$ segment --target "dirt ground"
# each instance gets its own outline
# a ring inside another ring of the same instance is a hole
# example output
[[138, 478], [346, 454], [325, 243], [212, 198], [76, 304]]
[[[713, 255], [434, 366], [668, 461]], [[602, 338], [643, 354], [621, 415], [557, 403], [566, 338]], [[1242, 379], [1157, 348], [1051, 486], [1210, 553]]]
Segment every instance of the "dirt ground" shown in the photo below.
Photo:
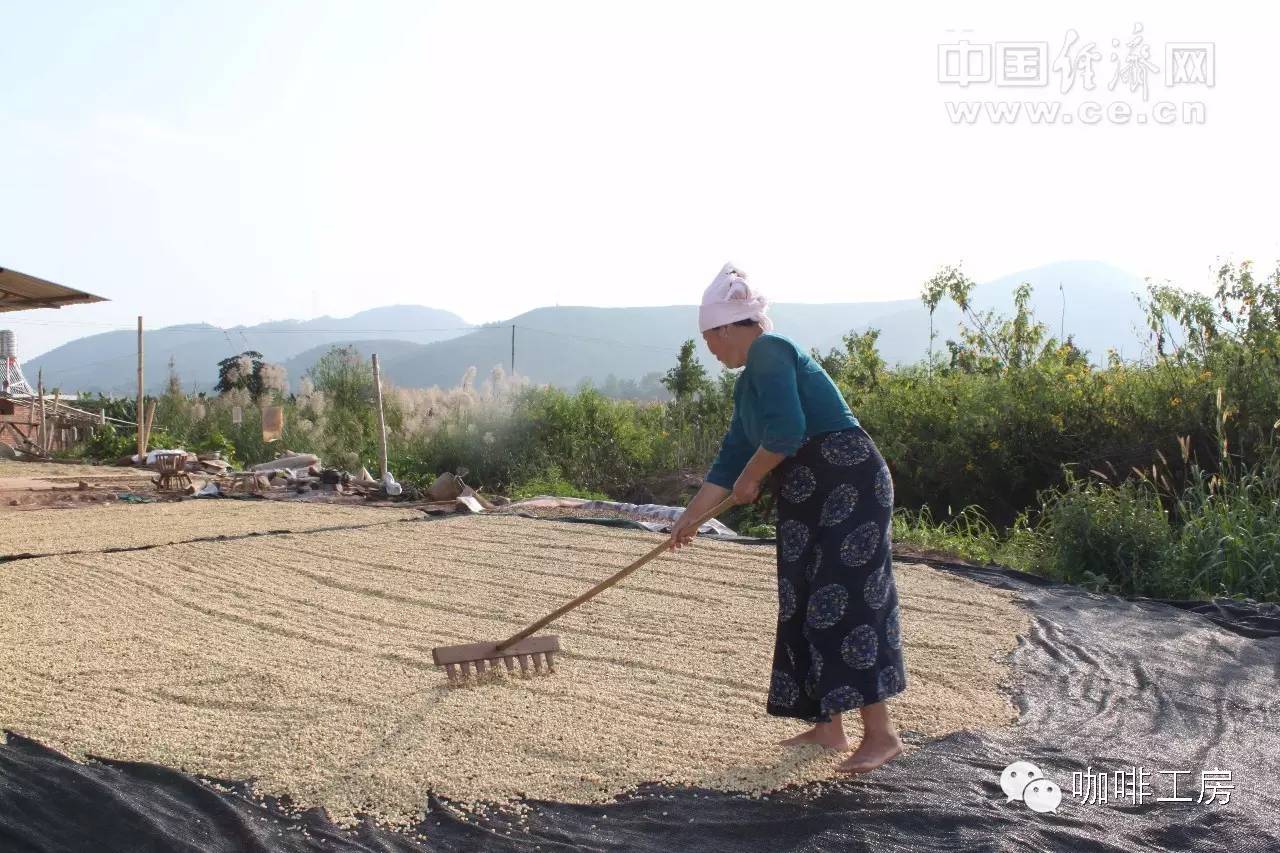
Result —
[[0, 514], [14, 510], [23, 511], [77, 507], [87, 504], [101, 504], [117, 500], [121, 493], [132, 492], [154, 494], [153, 472], [125, 467], [96, 466], [74, 463], [56, 463], [22, 462], [0, 459]]
[[30, 462], [0, 459], [0, 479], [9, 478], [67, 478], [71, 477], [82, 478], [88, 477], [107, 478], [126, 476], [132, 473], [144, 475], [148, 473], [126, 467], [102, 466], [78, 463]]
[[[0, 613], [23, 615], [0, 623], [0, 724], [80, 758], [88, 754], [154, 762], [220, 778], [255, 779], [260, 792], [287, 795], [300, 806], [322, 805], [341, 823], [365, 812], [391, 824], [414, 820], [430, 791], [460, 803], [498, 802], [522, 797], [598, 803], [651, 780], [760, 794], [791, 783], [829, 778], [839, 757], [810, 747], [787, 751], [775, 745], [799, 725], [764, 715], [777, 604], [773, 549], [709, 542], [664, 557], [555, 625], [565, 649], [555, 675], [451, 688], [431, 663], [431, 647], [503, 637], [635, 558], [657, 541], [653, 534], [511, 517], [477, 516], [157, 547], [140, 551], [56, 556], [0, 563]], [[897, 563], [909, 688], [890, 702], [894, 718], [912, 744], [965, 728], [1004, 726], [1014, 721], [1006, 659], [1030, 621], [1009, 594], [915, 564]], [[36, 547], [53, 547], [67, 538], [67, 524], [54, 521]], [[112, 517], [142, 519], [153, 506], [137, 506]], [[265, 506], [225, 501], [176, 505], [182, 507]], [[199, 523], [201, 533], [233, 520]]]

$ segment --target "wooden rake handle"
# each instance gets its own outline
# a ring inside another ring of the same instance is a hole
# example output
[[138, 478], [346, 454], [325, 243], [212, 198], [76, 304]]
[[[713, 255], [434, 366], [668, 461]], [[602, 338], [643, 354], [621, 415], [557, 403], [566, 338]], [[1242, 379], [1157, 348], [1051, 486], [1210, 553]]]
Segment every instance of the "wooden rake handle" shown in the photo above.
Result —
[[[585, 592], [496, 646], [496, 651], [500, 652], [512, 645], [528, 637], [568, 612], [574, 609], [622, 580], [668, 549], [670, 545], [669, 541], [664, 541], [646, 554]], [[695, 531], [708, 521], [733, 506], [735, 502], [732, 493], [697, 519]]]

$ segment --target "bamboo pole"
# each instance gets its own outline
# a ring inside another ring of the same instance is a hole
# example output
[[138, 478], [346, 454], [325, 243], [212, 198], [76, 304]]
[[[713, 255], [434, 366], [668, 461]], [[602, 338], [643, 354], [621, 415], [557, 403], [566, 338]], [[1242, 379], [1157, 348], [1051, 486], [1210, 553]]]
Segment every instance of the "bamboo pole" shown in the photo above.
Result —
[[372, 355], [372, 363], [379, 428], [380, 454], [379, 460], [380, 466], [380, 479], [385, 481], [388, 470], [388, 464], [385, 421], [383, 405], [383, 400], [378, 357], [376, 353]]
[[146, 440], [143, 407], [144, 400], [143, 341], [143, 317], [138, 315], [137, 322], [137, 401], [136, 405], [137, 435], [137, 453], [140, 463], [145, 462]]
[[38, 371], [38, 386], [37, 391], [39, 398], [39, 427], [37, 445], [37, 449], [43, 454], [45, 453], [46, 435], [47, 430], [44, 391], [42, 380], [42, 371]]
[[149, 404], [145, 420], [145, 432], [143, 437], [142, 448], [140, 455], [142, 463], [145, 463], [146, 455], [148, 451], [157, 402], [154, 398]]
[[[59, 444], [64, 444], [63, 437], [63, 432], [58, 420], [59, 415], [60, 391], [57, 391], [54, 396], [53, 408], [51, 417], [53, 422], [54, 436], [56, 436]], [[46, 453], [52, 453], [52, 446], [54, 442], [51, 437], [48, 448], [46, 446]]]

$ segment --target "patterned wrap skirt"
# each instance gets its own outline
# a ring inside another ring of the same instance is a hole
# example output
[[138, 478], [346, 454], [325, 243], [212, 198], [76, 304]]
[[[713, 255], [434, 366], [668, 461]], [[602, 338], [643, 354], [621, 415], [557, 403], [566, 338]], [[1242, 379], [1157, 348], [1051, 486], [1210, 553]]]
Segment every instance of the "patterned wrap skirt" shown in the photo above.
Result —
[[832, 715], [877, 703], [906, 689], [906, 681], [897, 593], [892, 569], [891, 536], [893, 489], [891, 474], [873, 441], [860, 426], [812, 437], [774, 471], [778, 520], [778, 621], [767, 713], [814, 722], [828, 722]]

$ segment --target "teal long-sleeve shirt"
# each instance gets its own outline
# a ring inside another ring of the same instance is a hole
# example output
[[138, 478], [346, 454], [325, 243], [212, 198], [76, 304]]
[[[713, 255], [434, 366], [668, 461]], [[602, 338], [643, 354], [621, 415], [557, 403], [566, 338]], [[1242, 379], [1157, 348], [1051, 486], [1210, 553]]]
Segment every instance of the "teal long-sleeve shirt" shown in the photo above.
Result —
[[735, 406], [730, 429], [706, 478], [708, 482], [730, 489], [758, 447], [790, 456], [796, 452], [808, 437], [859, 425], [836, 385], [822, 367], [788, 338], [768, 331], [760, 335], [750, 346], [743, 372], [737, 379], [734, 392]]

